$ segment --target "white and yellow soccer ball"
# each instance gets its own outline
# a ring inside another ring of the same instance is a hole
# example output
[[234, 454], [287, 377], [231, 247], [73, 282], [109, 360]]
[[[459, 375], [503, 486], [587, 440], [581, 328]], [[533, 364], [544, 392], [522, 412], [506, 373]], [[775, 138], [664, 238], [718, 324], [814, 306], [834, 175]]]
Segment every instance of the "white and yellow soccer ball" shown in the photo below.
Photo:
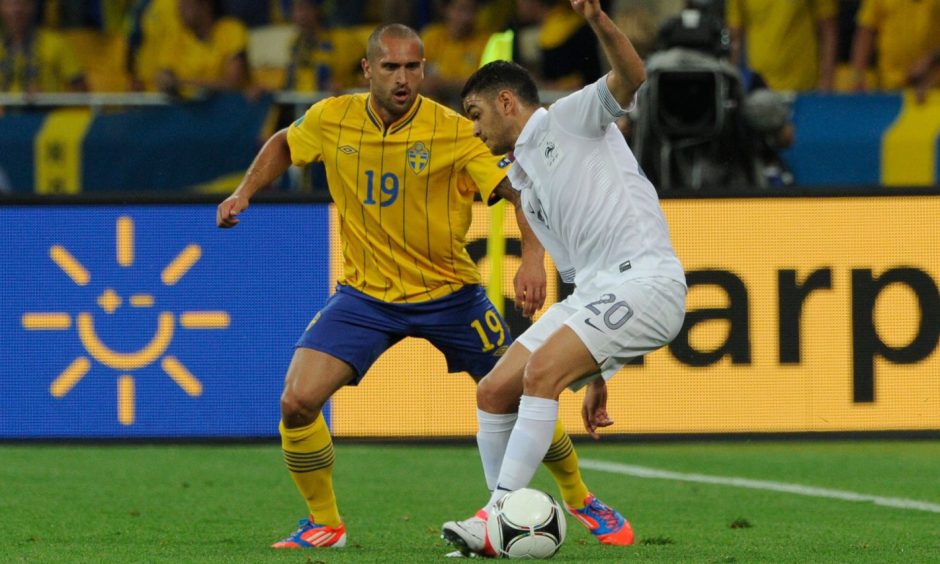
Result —
[[490, 542], [499, 556], [511, 558], [548, 559], [555, 555], [563, 543], [566, 535], [566, 520], [564, 512], [556, 500], [546, 493], [536, 489], [524, 488], [509, 493], [499, 500], [491, 511], [487, 521], [487, 529]]

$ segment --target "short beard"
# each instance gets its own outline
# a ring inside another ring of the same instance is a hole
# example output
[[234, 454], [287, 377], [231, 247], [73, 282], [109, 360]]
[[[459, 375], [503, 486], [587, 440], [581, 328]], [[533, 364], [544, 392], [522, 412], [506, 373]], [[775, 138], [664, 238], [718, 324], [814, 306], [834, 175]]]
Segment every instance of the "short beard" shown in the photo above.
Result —
[[506, 154], [510, 152], [514, 147], [509, 145], [508, 143], [500, 143], [502, 144], [492, 146], [490, 149], [493, 155], [498, 156]]
[[382, 107], [393, 119], [392, 122], [396, 121], [405, 115], [405, 114], [414, 102], [412, 99], [406, 106], [398, 106], [391, 96], [385, 99], [378, 99], [378, 105]]

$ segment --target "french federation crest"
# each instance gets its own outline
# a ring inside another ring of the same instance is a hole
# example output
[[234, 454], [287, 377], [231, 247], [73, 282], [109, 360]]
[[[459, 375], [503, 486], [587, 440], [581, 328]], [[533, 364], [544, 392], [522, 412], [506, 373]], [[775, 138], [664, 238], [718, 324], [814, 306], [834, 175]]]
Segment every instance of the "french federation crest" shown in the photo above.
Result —
[[407, 149], [407, 162], [412, 171], [416, 174], [420, 174], [427, 166], [429, 162], [430, 153], [427, 147], [422, 142], [418, 142]]

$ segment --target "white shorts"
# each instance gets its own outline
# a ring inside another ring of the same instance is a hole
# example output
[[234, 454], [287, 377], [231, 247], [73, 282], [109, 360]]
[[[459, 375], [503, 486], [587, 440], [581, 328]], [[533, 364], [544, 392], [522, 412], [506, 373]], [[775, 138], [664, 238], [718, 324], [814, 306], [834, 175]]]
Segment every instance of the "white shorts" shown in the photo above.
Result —
[[[665, 346], [677, 335], [683, 323], [685, 312], [686, 287], [677, 281], [663, 277], [629, 279], [618, 283], [605, 285], [589, 284], [576, 288], [575, 292], [564, 300], [553, 305], [529, 328], [516, 339], [530, 351], [534, 352], [557, 330], [563, 325], [569, 326], [586, 346], [600, 366], [600, 374], [606, 381], [629, 361]], [[568, 387], [575, 391], [599, 375], [593, 373]]]

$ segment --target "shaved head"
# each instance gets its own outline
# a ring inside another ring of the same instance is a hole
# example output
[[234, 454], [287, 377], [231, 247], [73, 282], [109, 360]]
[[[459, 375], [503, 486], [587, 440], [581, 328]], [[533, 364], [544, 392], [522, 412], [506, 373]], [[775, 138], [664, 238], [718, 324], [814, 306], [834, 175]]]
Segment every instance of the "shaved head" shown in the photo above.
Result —
[[374, 30], [368, 39], [366, 57], [371, 61], [375, 61], [382, 55], [383, 49], [381, 42], [382, 38], [406, 39], [416, 40], [419, 44], [422, 58], [424, 53], [423, 46], [423, 42], [418, 34], [414, 29], [402, 24], [393, 23], [381, 26]]

